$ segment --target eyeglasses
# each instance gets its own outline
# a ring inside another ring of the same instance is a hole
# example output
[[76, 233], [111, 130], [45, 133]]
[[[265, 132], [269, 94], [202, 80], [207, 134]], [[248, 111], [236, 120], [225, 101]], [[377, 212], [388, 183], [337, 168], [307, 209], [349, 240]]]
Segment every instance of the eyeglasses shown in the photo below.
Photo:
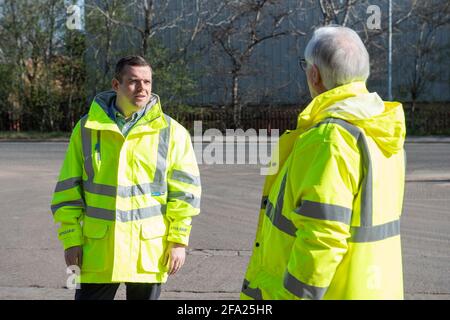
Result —
[[299, 58], [299, 65], [303, 71], [307, 71], [306, 70], [308, 63], [306, 60], [307, 59], [301, 58]]

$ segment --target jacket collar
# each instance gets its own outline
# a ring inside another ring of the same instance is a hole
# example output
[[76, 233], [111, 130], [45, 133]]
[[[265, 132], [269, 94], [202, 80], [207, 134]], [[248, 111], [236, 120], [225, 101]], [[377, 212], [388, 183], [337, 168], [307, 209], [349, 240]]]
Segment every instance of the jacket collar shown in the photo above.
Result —
[[[91, 104], [86, 125], [87, 128], [98, 130], [108, 130], [117, 132], [121, 134], [121, 133], [117, 125], [109, 116], [109, 107], [116, 98], [116, 93], [113, 91], [105, 91], [107, 92], [102, 92], [95, 96]], [[138, 133], [151, 132], [167, 127], [167, 122], [163, 116], [163, 114], [160, 102], [160, 97], [153, 93], [150, 102], [154, 105], [147, 110], [145, 114], [133, 127], [128, 136], [130, 136]]]
[[297, 125], [297, 129], [305, 130], [313, 126], [324, 119], [320, 116], [322, 116], [327, 108], [338, 101], [351, 97], [362, 94], [367, 94], [368, 92], [364, 81], [357, 81], [344, 85], [334, 88], [323, 93], [314, 98], [308, 106], [299, 114]]
[[399, 153], [403, 147], [406, 133], [405, 124], [405, 119], [402, 105], [398, 102], [383, 102], [381, 98], [375, 93], [370, 94], [367, 90], [364, 82], [354, 82], [349, 84], [332, 89], [316, 97], [299, 116], [297, 129], [299, 133], [302, 133], [326, 118], [340, 118], [359, 127], [368, 136], [372, 138], [381, 150], [387, 154]]

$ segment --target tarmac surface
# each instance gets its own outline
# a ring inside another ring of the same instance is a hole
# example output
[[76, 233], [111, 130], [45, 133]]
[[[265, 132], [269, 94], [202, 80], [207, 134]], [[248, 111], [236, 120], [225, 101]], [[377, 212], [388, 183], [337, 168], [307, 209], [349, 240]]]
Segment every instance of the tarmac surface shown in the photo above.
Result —
[[[57, 226], [53, 223], [49, 205], [67, 144], [62, 142], [0, 142], [0, 299], [73, 299], [74, 291], [66, 288], [67, 277], [62, 248], [56, 237]], [[210, 165], [204, 164], [200, 166], [203, 191], [201, 214], [194, 218], [190, 245], [185, 266], [163, 286], [162, 299], [238, 299], [242, 281], [253, 243], [264, 176], [260, 175], [260, 165]], [[407, 178], [402, 225], [402, 235], [405, 299], [450, 299], [450, 138], [424, 139], [416, 138], [408, 140], [406, 147], [408, 158]], [[122, 285], [115, 299], [125, 299], [124, 289]]]

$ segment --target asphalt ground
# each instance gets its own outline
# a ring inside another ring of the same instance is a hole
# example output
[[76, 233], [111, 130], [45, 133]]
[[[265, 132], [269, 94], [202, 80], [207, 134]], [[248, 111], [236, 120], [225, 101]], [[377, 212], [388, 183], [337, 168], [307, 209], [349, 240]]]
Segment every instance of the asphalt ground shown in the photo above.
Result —
[[[52, 142], [0, 142], [0, 299], [73, 299], [74, 291], [66, 288], [67, 277], [62, 248], [56, 237], [57, 226], [53, 223], [49, 205], [67, 144]], [[162, 299], [238, 299], [242, 281], [251, 250], [257, 221], [261, 190], [264, 176], [260, 175], [260, 165], [200, 164], [203, 192], [201, 214], [194, 219], [190, 245], [185, 266], [163, 286]], [[402, 225], [402, 236], [405, 298], [410, 299], [450, 299], [450, 168], [450, 143], [434, 140], [428, 140], [423, 143], [408, 143], [406, 147], [408, 158], [407, 178]], [[116, 299], [124, 299], [124, 289], [122, 285]]]

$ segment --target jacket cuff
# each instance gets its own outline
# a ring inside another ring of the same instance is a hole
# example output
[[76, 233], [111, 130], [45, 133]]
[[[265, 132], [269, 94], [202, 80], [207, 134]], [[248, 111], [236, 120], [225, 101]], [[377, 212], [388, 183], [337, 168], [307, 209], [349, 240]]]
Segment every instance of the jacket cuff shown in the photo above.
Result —
[[189, 241], [189, 237], [192, 226], [182, 223], [172, 223], [169, 229], [169, 232], [167, 240], [171, 242], [179, 243], [187, 246]]
[[59, 230], [58, 235], [58, 239], [62, 242], [64, 249], [65, 250], [71, 247], [77, 246], [81, 246], [83, 243], [83, 239], [82, 232], [80, 227], [77, 228], [76, 226], [71, 226], [69, 227], [61, 227]]

